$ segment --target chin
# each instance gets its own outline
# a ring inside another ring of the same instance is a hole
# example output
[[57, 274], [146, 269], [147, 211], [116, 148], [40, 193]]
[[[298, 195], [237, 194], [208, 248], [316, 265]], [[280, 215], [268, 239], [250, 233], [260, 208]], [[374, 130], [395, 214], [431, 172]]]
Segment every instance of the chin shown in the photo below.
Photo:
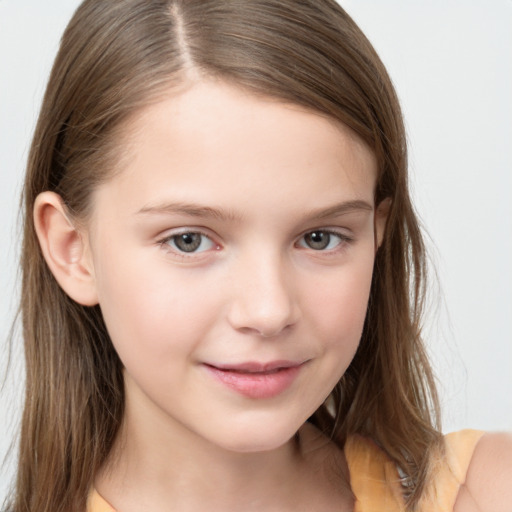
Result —
[[268, 421], [263, 424], [260, 422], [255, 422], [249, 426], [247, 424], [235, 425], [231, 424], [223, 440], [218, 440], [217, 444], [230, 451], [240, 453], [251, 453], [266, 452], [276, 450], [288, 443], [297, 433], [303, 422], [298, 423], [294, 422], [280, 424], [276, 422]]

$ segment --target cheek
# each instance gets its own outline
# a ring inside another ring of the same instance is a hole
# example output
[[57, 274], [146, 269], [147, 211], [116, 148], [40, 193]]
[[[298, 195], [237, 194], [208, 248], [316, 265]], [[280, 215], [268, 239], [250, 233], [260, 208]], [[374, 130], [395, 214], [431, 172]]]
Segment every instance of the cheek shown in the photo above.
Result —
[[316, 287], [309, 297], [310, 306], [315, 312], [310, 316], [316, 320], [311, 331], [321, 340], [322, 360], [322, 367], [318, 369], [325, 377], [321, 390], [322, 396], [327, 396], [345, 372], [354, 357], [359, 345], [366, 316], [373, 269], [373, 256], [358, 261], [358, 265], [347, 265], [336, 270], [335, 274], [326, 279], [322, 286]]
[[333, 275], [326, 279], [322, 286], [316, 286], [308, 298], [309, 307], [314, 309], [317, 320], [316, 328], [321, 332], [325, 333], [323, 337], [329, 339], [333, 343], [339, 343], [339, 340], [344, 340], [348, 343], [354, 341], [359, 342], [366, 314], [372, 278], [373, 260], [362, 261], [357, 265], [340, 269]]
[[308, 405], [311, 411], [316, 410], [329, 395], [350, 364], [358, 348], [366, 315], [372, 277], [373, 257], [359, 259], [357, 264], [345, 265], [314, 280], [314, 285], [309, 286], [309, 293], [303, 295], [308, 298], [304, 305], [304, 310], [308, 319], [308, 339], [316, 340], [317, 360], [314, 371], [308, 379], [302, 392], [305, 401], [311, 399]]
[[174, 355], [188, 351], [201, 341], [201, 336], [215, 318], [216, 295], [203, 289], [198, 293], [197, 283], [184, 272], [173, 272], [169, 264], [162, 258], [153, 258], [131, 257], [129, 252], [120, 257], [114, 253], [104, 255], [97, 274], [97, 283], [100, 306], [112, 341], [122, 360], [130, 357], [156, 360], [167, 355]]

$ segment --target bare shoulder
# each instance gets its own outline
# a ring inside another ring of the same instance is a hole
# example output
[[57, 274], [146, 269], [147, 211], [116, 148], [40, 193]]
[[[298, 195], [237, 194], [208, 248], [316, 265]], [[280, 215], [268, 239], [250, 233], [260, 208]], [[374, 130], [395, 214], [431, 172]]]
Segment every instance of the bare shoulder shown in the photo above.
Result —
[[512, 433], [487, 433], [482, 436], [476, 447], [469, 466], [465, 484], [460, 490], [455, 507], [453, 512], [510, 512], [512, 508]]

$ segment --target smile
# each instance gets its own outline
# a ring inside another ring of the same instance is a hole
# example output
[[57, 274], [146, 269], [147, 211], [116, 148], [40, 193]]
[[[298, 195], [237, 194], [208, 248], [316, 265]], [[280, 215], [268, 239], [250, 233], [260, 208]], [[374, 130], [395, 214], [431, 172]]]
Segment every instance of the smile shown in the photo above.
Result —
[[250, 362], [237, 365], [220, 365], [204, 364], [205, 369], [215, 378], [227, 387], [236, 392], [249, 398], [256, 399], [263, 399], [275, 397], [289, 388], [304, 366], [305, 362], [277, 361], [265, 364]]

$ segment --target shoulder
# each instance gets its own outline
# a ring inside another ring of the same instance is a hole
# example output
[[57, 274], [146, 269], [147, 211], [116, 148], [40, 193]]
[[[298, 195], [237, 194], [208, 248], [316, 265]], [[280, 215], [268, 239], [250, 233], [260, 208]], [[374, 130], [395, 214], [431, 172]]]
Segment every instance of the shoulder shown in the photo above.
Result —
[[474, 450], [468, 469], [465, 482], [461, 488], [455, 505], [454, 512], [509, 512], [512, 501], [512, 433], [486, 433], [481, 437]]

